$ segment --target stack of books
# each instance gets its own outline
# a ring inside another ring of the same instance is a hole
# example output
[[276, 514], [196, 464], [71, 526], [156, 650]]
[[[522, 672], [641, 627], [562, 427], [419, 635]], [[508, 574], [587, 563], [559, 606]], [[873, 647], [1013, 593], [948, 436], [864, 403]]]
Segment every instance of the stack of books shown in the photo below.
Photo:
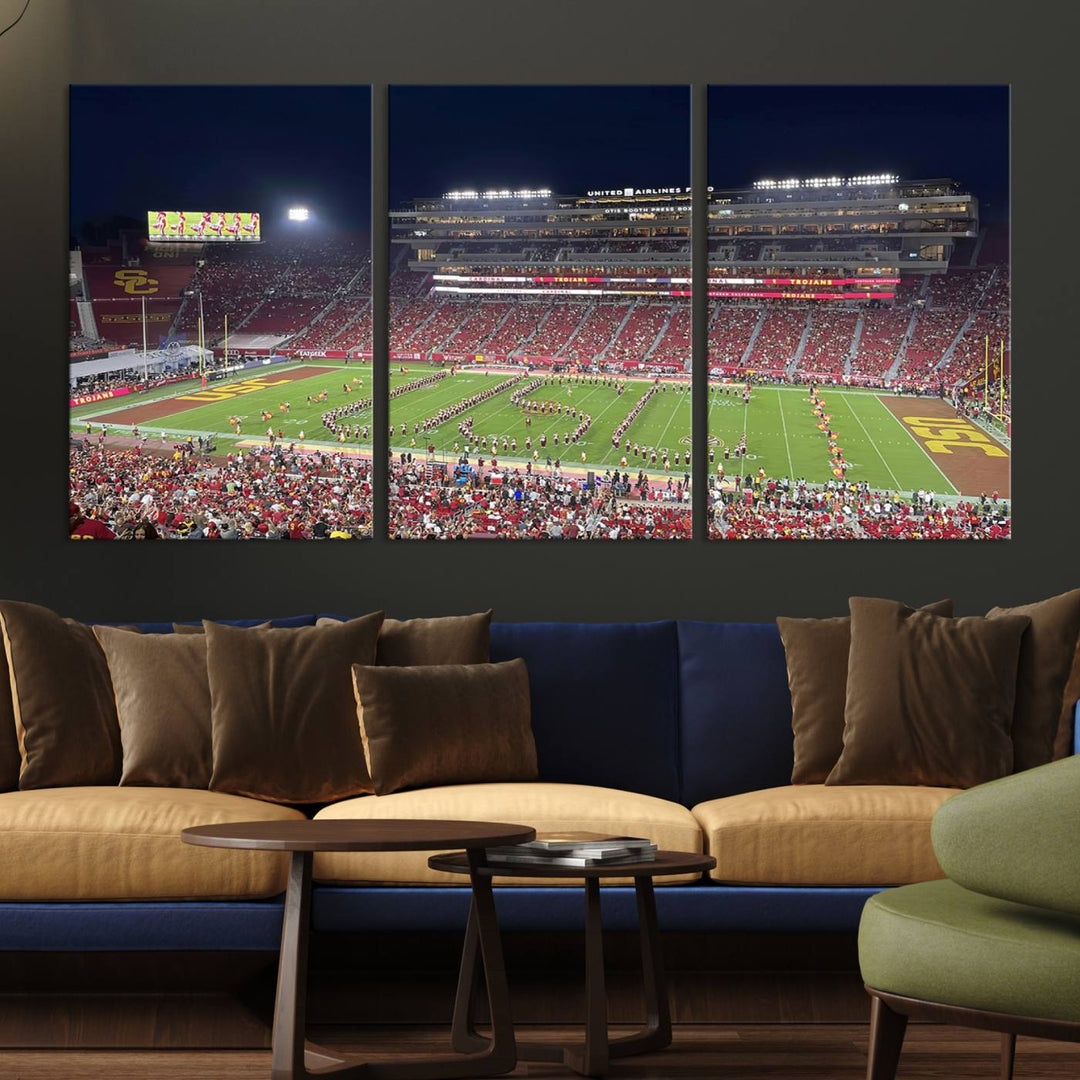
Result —
[[654, 861], [657, 845], [645, 838], [607, 835], [587, 832], [572, 832], [559, 834], [539, 834], [534, 841], [517, 845], [495, 847], [486, 849], [486, 860], [490, 864], [574, 867], [590, 867]]

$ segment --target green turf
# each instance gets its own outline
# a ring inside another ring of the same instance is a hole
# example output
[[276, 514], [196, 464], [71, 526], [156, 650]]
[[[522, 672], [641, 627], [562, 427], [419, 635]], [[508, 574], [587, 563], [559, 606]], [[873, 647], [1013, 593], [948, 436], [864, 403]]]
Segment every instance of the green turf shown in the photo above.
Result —
[[[691, 430], [690, 384], [672, 384], [652, 398], [615, 449], [610, 436], [651, 383], [647, 380], [631, 379], [620, 397], [613, 388], [566, 381], [539, 387], [529, 395], [591, 412], [594, 421], [582, 440], [567, 449], [562, 438], [578, 424], [569, 416], [532, 414], [532, 427], [526, 427], [524, 410], [508, 401], [514, 387], [470, 410], [477, 436], [517, 437], [517, 459], [526, 460], [525, 438], [530, 435], [538, 451], [540, 434], [548, 434], [547, 454], [579, 466], [583, 450], [589, 467], [607, 468], [621, 462], [626, 437], [639, 445], [686, 453]], [[745, 407], [737, 385], [727, 397], [712, 386], [709, 399], [709, 434], [728, 477], [763, 467], [768, 475], [802, 477], [815, 484], [832, 479], [825, 435], [818, 428], [805, 387], [754, 387], [749, 407]], [[320, 419], [325, 410], [372, 394], [371, 365], [342, 365], [319, 360], [309, 365], [335, 369], [320, 375], [212, 404], [195, 405], [181, 413], [141, 425], [150, 434], [215, 436], [221, 450], [236, 445], [227, 417], [243, 417], [242, 438], [263, 437], [267, 424], [258, 415], [263, 408], [273, 411], [273, 427], [294, 441], [303, 429], [307, 444], [335, 445]], [[942, 494], [955, 494], [955, 488], [873, 392], [822, 388], [837, 438], [850, 465], [848, 479], [869, 482], [874, 489], [900, 491], [928, 488]], [[390, 446], [397, 452], [433, 443], [441, 454], [451, 455], [455, 443], [464, 443], [458, 431], [459, 415], [431, 432], [415, 435], [415, 424], [444, 407], [507, 379], [508, 373], [469, 367], [434, 384], [391, 400], [389, 420], [396, 430]], [[102, 418], [139, 403], [198, 390], [195, 382], [80, 407], [71, 411], [72, 430], [79, 432], [86, 417]], [[391, 369], [390, 386], [395, 387], [434, 373], [428, 364]], [[745, 429], [749, 456], [723, 462], [722, 446], [734, 446]], [[325, 388], [330, 392], [329, 402], [308, 405], [304, 398]], [[271, 369], [240, 374], [234, 381], [271, 376]], [[342, 381], [360, 378], [355, 394], [342, 394]], [[371, 423], [371, 409], [347, 421]], [[292, 402], [291, 411], [283, 416], [277, 408], [282, 399]], [[109, 421], [117, 434], [123, 430], [118, 419]], [[630, 454], [631, 468], [645, 464]], [[409, 424], [409, 436], [402, 436], [401, 423]], [[560, 436], [559, 448], [552, 441], [556, 430]]]
[[[547, 454], [580, 466], [582, 452], [586, 453], [586, 465], [604, 468], [617, 465], [623, 456], [625, 440], [682, 454], [688, 449], [691, 426], [690, 384], [669, 385], [650, 400], [623, 437], [617, 450], [612, 446], [612, 434], [651, 384], [649, 380], [627, 380], [625, 392], [620, 396], [614, 388], [567, 381], [541, 386], [529, 395], [537, 400], [558, 402], [592, 414], [593, 422], [585, 436], [567, 450], [563, 440], [567, 432], [573, 432], [579, 421], [565, 415], [533, 414], [531, 427], [526, 427], [524, 410], [508, 401], [516, 386], [471, 409], [476, 436], [505, 436], [518, 439], [517, 458], [529, 458], [524, 442], [528, 435], [544, 461]], [[415, 424], [447, 406], [510, 378], [507, 373], [466, 369], [429, 388], [407, 394], [390, 402], [390, 423], [396, 430], [391, 446], [398, 450], [411, 448], [413, 438], [420, 447], [433, 443], [439, 453], [451, 452], [455, 443], [464, 444], [457, 428], [464, 416], [457, 416], [434, 430], [415, 436]], [[417, 367], [410, 370], [410, 379], [430, 373], [431, 368]], [[549, 439], [546, 451], [540, 451], [539, 438], [545, 432]], [[643, 465], [642, 459], [627, 455], [631, 467]], [[409, 424], [409, 437], [402, 437], [401, 424]], [[553, 435], [558, 431], [560, 446], [554, 447]]]
[[[334, 445], [334, 438], [321, 422], [322, 413], [345, 403], [372, 396], [372, 375], [370, 365], [335, 365], [320, 360], [304, 366], [335, 367], [334, 371], [214, 403], [201, 405], [194, 403], [182, 412], [140, 424], [140, 430], [156, 435], [163, 431], [173, 435], [214, 436], [220, 450], [227, 450], [237, 443], [227, 420], [232, 414], [242, 418], [241, 439], [265, 436], [269, 423], [260, 419], [261, 410], [268, 409], [273, 413], [272, 425], [275, 431], [282, 430], [286, 440], [296, 440], [302, 429], [307, 443]], [[200, 391], [195, 381], [82, 407], [72, 411], [72, 428], [81, 433], [86, 416], [95, 416], [95, 425], [103, 419], [112, 425], [115, 433], [123, 433], [127, 425], [115, 416], [127, 408], [166, 396], [176, 396]], [[212, 382], [207, 389], [217, 389], [255, 378], [273, 376], [275, 369], [248, 371], [228, 382]], [[371, 408], [346, 419], [348, 423], [372, 424]], [[307, 394], [314, 394], [328, 389], [330, 397], [326, 403], [306, 403]], [[357, 388], [349, 395], [343, 394], [342, 385], [346, 380]], [[288, 400], [291, 404], [290, 412], [283, 414], [279, 411], [279, 403]], [[353, 438], [348, 445], [360, 445], [361, 441]], [[392, 375], [391, 386], [398, 379]]]
[[[741, 394], [734, 386], [729, 396], [711, 387], [709, 421], [710, 440], [716, 447], [716, 463], [723, 463], [727, 477], [764, 469], [770, 477], [801, 477], [812, 483], [824, 483], [832, 478], [826, 434], [820, 431], [805, 387], [753, 387], [749, 408], [743, 405]], [[850, 467], [846, 478], [857, 482], [868, 481], [874, 489], [904, 492], [924, 488], [943, 494], [957, 494], [956, 489], [874, 393], [825, 387], [820, 390], [838, 442]], [[735, 446], [745, 428], [747, 436], [748, 457], [723, 461], [722, 446]]]

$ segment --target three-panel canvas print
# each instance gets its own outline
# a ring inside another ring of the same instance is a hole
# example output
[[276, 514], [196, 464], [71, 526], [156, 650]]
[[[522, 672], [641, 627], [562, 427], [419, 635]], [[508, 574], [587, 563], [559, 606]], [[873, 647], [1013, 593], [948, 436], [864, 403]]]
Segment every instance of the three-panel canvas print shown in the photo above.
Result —
[[[69, 274], [69, 515], [73, 539], [687, 540], [694, 536], [693, 498], [708, 509], [698, 528], [712, 540], [1008, 539], [1012, 528], [1008, 88], [999, 86], [713, 86], [708, 93], [708, 187], [700, 220], [692, 213], [690, 88], [683, 86], [391, 86], [387, 145], [372, 148], [370, 88], [333, 86], [183, 87], [78, 86], [71, 89], [71, 204]], [[372, 280], [372, 168], [389, 179], [388, 281]], [[387, 462], [386, 500], [373, 498], [375, 454]], [[707, 269], [697, 281], [691, 270], [694, 243], [707, 247]], [[389, 348], [373, 348], [373, 324], [385, 315]], [[694, 317], [704, 308], [707, 331], [695, 350]], [[161, 150], [179, 138], [175, 160]]]

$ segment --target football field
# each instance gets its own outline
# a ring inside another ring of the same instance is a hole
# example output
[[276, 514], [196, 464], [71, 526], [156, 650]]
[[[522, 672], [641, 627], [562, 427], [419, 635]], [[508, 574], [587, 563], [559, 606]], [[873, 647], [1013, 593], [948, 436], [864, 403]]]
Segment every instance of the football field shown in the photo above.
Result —
[[[1009, 450], [986, 432], [967, 421], [958, 420], [953, 409], [940, 399], [896, 396], [880, 392], [825, 386], [818, 389], [831, 425], [848, 466], [847, 481], [868, 482], [874, 490], [908, 493], [922, 488], [945, 496], [976, 496], [984, 491], [1009, 496]], [[821, 430], [806, 387], [753, 386], [749, 407], [743, 404], [740, 386], [732, 385], [727, 395], [716, 385], [709, 387], [709, 439], [715, 458], [711, 472], [721, 463], [728, 478], [764, 469], [770, 477], [801, 478], [820, 485], [834, 478], [826, 434]], [[734, 448], [745, 431], [747, 452], [744, 458], [723, 459], [723, 447]]]
[[[526, 412], [522, 405], [512, 403], [509, 397], [531, 380], [544, 377], [536, 374], [424, 432], [415, 435], [415, 425], [448, 406], [505, 382], [514, 372], [468, 368], [446, 378], [431, 387], [405, 394], [391, 401], [389, 421], [395, 432], [390, 445], [397, 450], [434, 445], [438, 454], [452, 454], [455, 445], [465, 445], [458, 426], [466, 416], [472, 416], [474, 436], [500, 439], [499, 459], [530, 459], [525, 440], [530, 437], [540, 460], [560, 458], [569, 465], [581, 465], [584, 452], [586, 467], [604, 469], [618, 465], [625, 453], [625, 441], [667, 452], [673, 461], [676, 452], [683, 456], [690, 448], [692, 418], [690, 383], [663, 382], [620, 439], [618, 450], [612, 444], [612, 434], [652, 385], [651, 380], [625, 379], [622, 395], [614, 386], [555, 376], [527, 393], [529, 399], [563, 405], [563, 413]], [[566, 411], [571, 408], [592, 416], [592, 424], [580, 439], [567, 447], [566, 436], [574, 431], [580, 421]], [[517, 452], [501, 453], [502, 437], [517, 440]], [[419, 367], [398, 378], [407, 380], [431, 373], [431, 368]], [[627, 455], [629, 469], [644, 465], [643, 459]], [[408, 425], [409, 436], [402, 435], [402, 424]], [[541, 436], [547, 436], [547, 446], [540, 447]]]
[[[71, 429], [74, 434], [84, 434], [89, 420], [94, 434], [106, 423], [112, 435], [126, 436], [134, 426], [151, 435], [177, 442], [189, 436], [214, 439], [220, 452], [264, 442], [270, 426], [287, 441], [299, 441], [303, 431], [305, 446], [339, 446], [333, 434], [322, 425], [322, 413], [372, 397], [371, 364], [322, 362], [249, 370], [225, 380], [209, 382], [204, 389], [196, 379], [71, 409]], [[372, 423], [371, 406], [342, 418], [342, 423], [368, 425]], [[229, 425], [231, 415], [241, 418], [239, 437]], [[357, 448], [363, 441], [353, 437], [346, 445]], [[315, 400], [325, 391], [326, 401]], [[265, 411], [271, 414], [269, 421], [262, 417]]]
[[[458, 429], [465, 417], [472, 416], [473, 443], [498, 438], [499, 460], [561, 459], [566, 465], [596, 469], [616, 467], [626, 455], [629, 470], [663, 471], [624, 447], [626, 443], [668, 454], [680, 475], [691, 445], [692, 408], [690, 382], [661, 382], [613, 447], [612, 434], [654, 385], [650, 379], [627, 379], [618, 387], [584, 379], [533, 373], [430, 429], [418, 433], [417, 425], [444, 409], [506, 383], [521, 371], [472, 366], [396, 396], [390, 402], [391, 450], [424, 454], [429, 444], [446, 460], [467, 442]], [[133, 427], [164, 442], [201, 437], [215, 441], [219, 451], [265, 444], [267, 428], [307, 448], [336, 447], [352, 452], [370, 453], [371, 443], [356, 433], [343, 444], [321, 423], [324, 411], [347, 408], [339, 423], [371, 427], [372, 365], [319, 360], [250, 370], [202, 388], [196, 379], [71, 409], [71, 432], [94, 435], [107, 423], [110, 436], [127, 437]], [[823, 387], [819, 391], [848, 468], [848, 481], [867, 481], [874, 490], [906, 493], [922, 488], [950, 497], [995, 492], [1009, 498], [1009, 447], [962, 418], [944, 401], [847, 388]], [[834, 479], [827, 440], [804, 387], [753, 386], [749, 406], [743, 403], [741, 385], [712, 385], [709, 390], [710, 474], [721, 464], [728, 479], [763, 468], [768, 476], [802, 478], [817, 485]], [[440, 371], [424, 363], [391, 368], [390, 388], [409, 386]], [[528, 400], [549, 403], [549, 412], [528, 411], [510, 398], [524, 387]], [[593, 421], [579, 441], [566, 446], [583, 413]], [[723, 458], [746, 433], [747, 455]], [[502, 451], [502, 438], [517, 441], [517, 450]], [[239, 436], [229, 425], [231, 415], [242, 418]]]

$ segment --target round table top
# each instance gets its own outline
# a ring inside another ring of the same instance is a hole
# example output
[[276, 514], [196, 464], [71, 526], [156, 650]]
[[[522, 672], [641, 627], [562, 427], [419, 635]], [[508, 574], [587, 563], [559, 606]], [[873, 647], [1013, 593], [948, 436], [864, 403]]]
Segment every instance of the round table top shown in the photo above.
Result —
[[[656, 852], [653, 860], [630, 863], [622, 863], [584, 867], [532, 864], [487, 864], [479, 868], [480, 873], [491, 876], [534, 878], [566, 878], [649, 877], [703, 872], [713, 869], [717, 863], [712, 856], [685, 852], [662, 850]], [[427, 862], [431, 869], [464, 875], [470, 872], [468, 857], [462, 853], [433, 855]]]
[[197, 826], [184, 829], [180, 836], [185, 842], [208, 847], [290, 851], [398, 851], [472, 849], [528, 842], [535, 838], [535, 829], [523, 825], [478, 821], [408, 819], [337, 819], [322, 821], [258, 821]]

